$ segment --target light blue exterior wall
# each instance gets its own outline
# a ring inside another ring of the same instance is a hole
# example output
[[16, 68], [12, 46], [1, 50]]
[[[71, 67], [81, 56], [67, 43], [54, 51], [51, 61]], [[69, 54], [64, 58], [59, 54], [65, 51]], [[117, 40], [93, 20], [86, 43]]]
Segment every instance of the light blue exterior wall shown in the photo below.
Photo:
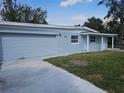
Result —
[[[95, 42], [90, 42], [90, 37], [92, 36], [89, 36], [89, 52], [92, 51], [90, 52], [95, 51], [101, 51], [101, 37], [103, 36], [95, 36], [96, 38]], [[103, 39], [103, 47], [102, 45], [103, 49], [103, 50], [107, 49], [108, 44], [107, 37], [104, 36]], [[84, 49], [82, 50], [87, 51], [87, 37], [86, 36], [82, 36], [83, 40], [83, 43]]]
[[2, 45], [1, 34], [0, 35], [0, 60], [2, 60], [3, 56], [2, 58], [3, 53], [2, 55], [3, 52], [2, 49]]
[[103, 48], [106, 49], [108, 48], [108, 37], [104, 37], [103, 41], [104, 39], [103, 44]]
[[[61, 36], [56, 37], [58, 38], [58, 48], [59, 52], [58, 50], [59, 53], [57, 54], [71, 54], [85, 52], [87, 51], [87, 37], [80, 34], [80, 32], [76, 31], [78, 32], [74, 31], [75, 32], [71, 31], [72, 32], [65, 31], [67, 32], [61, 32]], [[90, 52], [95, 51], [102, 51], [101, 48], [101, 37], [103, 36], [95, 36], [96, 38], [95, 42], [90, 42], [89, 40], [89, 52], [92, 51]], [[79, 37], [79, 43], [77, 44], [72, 44], [71, 41], [71, 36], [73, 35], [78, 35]], [[103, 39], [103, 47], [102, 45], [103, 49], [103, 50], [107, 49], [108, 44], [107, 37], [104, 36]]]
[[[90, 45], [89, 43], [89, 51], [97, 51], [101, 50], [101, 37], [97, 36], [95, 36], [96, 38], [95, 37], [95, 42], [90, 42], [89, 40]], [[90, 38], [91, 38], [91, 37], [90, 36]]]
[[[48, 56], [61, 55], [79, 53], [86, 52], [87, 42], [87, 37], [80, 34], [82, 32], [87, 32], [88, 34], [88, 31], [82, 30], [72, 30], [62, 29], [64, 30], [58, 29], [37, 29], [35, 28], [31, 29], [16, 27], [17, 28], [12, 28], [8, 29], [4, 28], [0, 28], [3, 32], [7, 32], [8, 33], [1, 33], [0, 40], [0, 57], [2, 57], [4, 61], [13, 60], [21, 58], [35, 57], [42, 56], [40, 57]], [[89, 42], [89, 51], [101, 51], [101, 36], [96, 36], [96, 42], [94, 43]], [[77, 44], [72, 44], [71, 41], [71, 36], [73, 35], [78, 35], [79, 37], [79, 43]], [[108, 38], [104, 37], [104, 49], [107, 48], [107, 39]], [[8, 31], [12, 32], [14, 32], [10, 34]], [[33, 32], [37, 31], [36, 32], [36, 33]], [[21, 32], [23, 33], [20, 33]]]
[[92, 43], [91, 41], [89, 46], [90, 46], [89, 50], [90, 48], [90, 51], [98, 51], [103, 50], [101, 49], [102, 47], [104, 51], [106, 49], [107, 49], [108, 44], [107, 37], [103, 36], [103, 42], [103, 46], [101, 46], [101, 38], [102, 36], [96, 36], [96, 42]]
[[[67, 31], [63, 31], [63, 33], [62, 31], [60, 37], [59, 35], [57, 39], [58, 41], [58, 51], [59, 53], [57, 54], [69, 54], [80, 53], [84, 51], [84, 44], [83, 46], [84, 42], [83, 44], [83, 39], [79, 32], [77, 31], [78, 32], [74, 31], [69, 31], [71, 32]], [[79, 42], [80, 43], [76, 44], [71, 43], [71, 36], [73, 35], [78, 35], [79, 41]]]

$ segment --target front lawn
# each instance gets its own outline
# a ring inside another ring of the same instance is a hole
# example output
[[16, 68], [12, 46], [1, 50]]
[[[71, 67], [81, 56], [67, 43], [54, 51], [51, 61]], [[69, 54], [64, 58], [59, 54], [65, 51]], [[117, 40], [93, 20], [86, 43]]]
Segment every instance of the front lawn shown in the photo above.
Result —
[[89, 81], [99, 87], [107, 91], [109, 91], [109, 93], [124, 93], [124, 52], [113, 52], [105, 51], [107, 52], [102, 52], [88, 53], [74, 54], [74, 55], [58, 57], [54, 58], [46, 59], [46, 61], [64, 69], [65, 69], [70, 72], [80, 77]]

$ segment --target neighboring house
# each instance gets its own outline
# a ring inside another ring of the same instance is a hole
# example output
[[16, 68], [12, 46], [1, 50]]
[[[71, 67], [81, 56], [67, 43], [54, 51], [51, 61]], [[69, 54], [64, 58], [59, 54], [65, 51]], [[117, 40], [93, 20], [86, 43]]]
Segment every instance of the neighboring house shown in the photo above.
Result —
[[65, 26], [47, 25], [37, 24], [21, 23], [11, 22], [1, 22], [0, 25], [0, 58], [4, 61], [15, 60], [23, 58], [34, 57], [44, 57], [57, 56], [61, 55], [79, 53], [83, 52], [98, 51], [102, 51], [107, 49], [108, 47], [108, 37], [112, 37], [112, 48], [114, 48], [114, 36], [116, 36], [116, 34], [108, 34], [100, 33], [94, 30], [87, 27], [86, 27]]

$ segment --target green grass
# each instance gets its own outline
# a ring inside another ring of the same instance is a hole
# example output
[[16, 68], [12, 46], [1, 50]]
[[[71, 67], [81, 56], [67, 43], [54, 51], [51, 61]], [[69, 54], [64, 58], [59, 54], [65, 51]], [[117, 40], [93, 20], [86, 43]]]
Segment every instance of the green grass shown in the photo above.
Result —
[[[86, 53], [76, 54], [68, 56], [57, 57], [55, 58], [46, 59], [46, 61], [64, 69], [65, 69], [70, 72], [84, 79], [89, 81], [99, 87], [109, 92], [110, 93], [124, 93], [124, 52], [112, 52], [106, 51], [104, 52]], [[81, 62], [87, 61], [86, 62], [88, 63], [85, 65], [77, 65], [72, 63], [72, 61], [75, 62], [77, 62], [77, 60]]]

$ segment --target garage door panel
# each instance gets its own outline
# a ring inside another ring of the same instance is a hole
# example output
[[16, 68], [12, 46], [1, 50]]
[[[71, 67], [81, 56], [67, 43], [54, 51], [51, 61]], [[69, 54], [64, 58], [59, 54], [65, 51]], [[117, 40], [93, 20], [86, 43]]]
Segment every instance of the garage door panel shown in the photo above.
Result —
[[18, 59], [24, 57], [29, 57], [44, 56], [49, 55], [56, 54], [57, 50], [56, 52], [57, 47], [56, 36], [44, 36], [40, 35], [42, 36], [37, 35], [39, 36], [35, 35], [36, 36], [32, 35], [8, 35], [6, 36], [2, 36], [2, 40], [3, 52], [3, 56], [4, 60], [11, 60]]

